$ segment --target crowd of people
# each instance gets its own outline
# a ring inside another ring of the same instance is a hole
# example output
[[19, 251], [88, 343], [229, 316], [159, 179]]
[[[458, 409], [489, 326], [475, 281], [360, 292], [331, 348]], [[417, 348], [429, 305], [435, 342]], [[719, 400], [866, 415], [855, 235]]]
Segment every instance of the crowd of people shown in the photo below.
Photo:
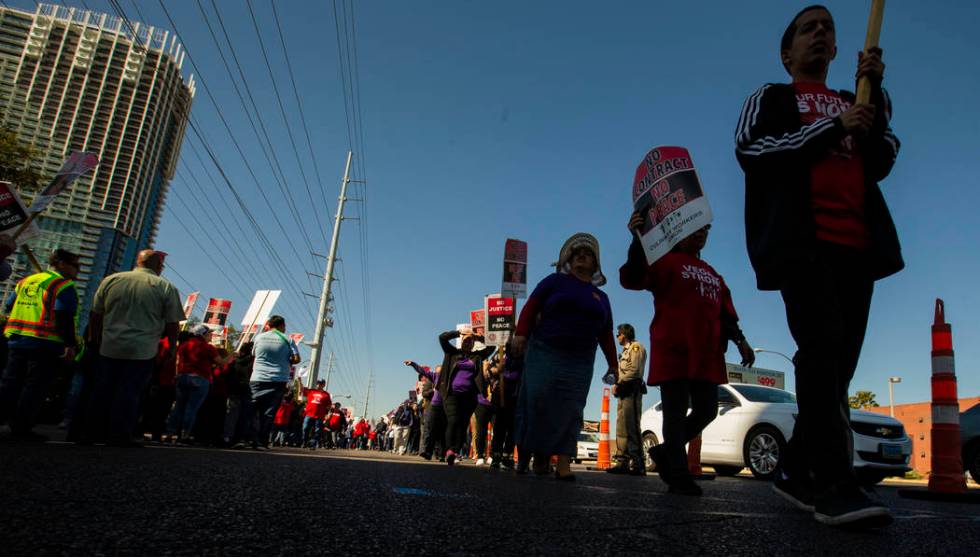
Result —
[[[456, 464], [473, 450], [477, 463], [574, 481], [571, 469], [597, 354], [601, 350], [618, 403], [616, 463], [611, 473], [644, 474], [637, 422], [647, 385], [660, 388], [664, 418], [663, 442], [647, 453], [671, 493], [696, 496], [702, 493], [688, 471], [684, 449], [717, 415], [717, 386], [727, 381], [724, 356], [729, 342], [737, 348], [744, 365], [752, 365], [754, 353], [740, 328], [731, 293], [721, 275], [700, 257], [711, 226], [695, 231], [650, 265], [638, 237], [646, 217], [637, 211], [626, 224], [632, 243], [618, 276], [621, 288], [651, 292], [654, 306], [649, 353], [636, 340], [632, 325], [614, 325], [596, 238], [581, 232], [562, 245], [554, 272], [539, 282], [528, 297], [509, 342], [498, 350], [468, 328], [438, 335], [444, 359], [433, 369], [405, 360], [422, 382], [417, 400], [408, 400], [374, 424], [348, 416], [320, 385], [303, 389], [290, 374], [300, 357], [280, 315], [270, 318], [261, 333], [233, 354], [211, 346], [207, 327], [178, 328], [183, 316], [176, 288], [160, 276], [166, 254], [150, 250], [139, 253], [136, 269], [107, 277], [96, 290], [84, 342], [76, 344], [78, 255], [55, 249], [46, 270], [22, 279], [6, 305], [7, 356], [0, 391], [0, 420], [8, 423], [14, 438], [29, 440], [47, 386], [61, 362], [75, 368], [67, 409], [68, 438], [80, 444], [137, 445], [144, 432], [154, 440], [268, 449], [271, 445], [386, 450]], [[891, 103], [881, 84], [884, 69], [879, 48], [859, 55], [857, 77], [871, 81], [870, 103], [826, 88], [827, 69], [836, 55], [833, 18], [825, 7], [811, 6], [798, 13], [786, 28], [780, 46], [781, 60], [793, 83], [764, 85], [746, 100], [736, 131], [736, 156], [745, 174], [747, 247], [760, 289], [780, 291], [797, 351], [794, 359], [799, 413], [774, 490], [824, 524], [890, 524], [890, 512], [860, 489], [852, 467], [847, 395], [864, 339], [874, 282], [904, 267], [894, 225], [877, 184], [889, 173], [900, 145], [889, 127]]]

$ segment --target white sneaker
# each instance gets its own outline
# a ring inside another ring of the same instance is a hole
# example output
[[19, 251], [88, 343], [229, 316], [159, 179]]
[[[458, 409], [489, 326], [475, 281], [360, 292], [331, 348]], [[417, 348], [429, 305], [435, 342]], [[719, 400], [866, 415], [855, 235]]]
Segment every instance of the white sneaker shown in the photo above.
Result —
[[482, 458], [480, 458], [476, 460], [475, 465], [478, 466], [482, 466], [485, 464], [485, 460]]
[[486, 460], [486, 464], [488, 465], [492, 465], [493, 463], [493, 459], [492, 457], [488, 457]]

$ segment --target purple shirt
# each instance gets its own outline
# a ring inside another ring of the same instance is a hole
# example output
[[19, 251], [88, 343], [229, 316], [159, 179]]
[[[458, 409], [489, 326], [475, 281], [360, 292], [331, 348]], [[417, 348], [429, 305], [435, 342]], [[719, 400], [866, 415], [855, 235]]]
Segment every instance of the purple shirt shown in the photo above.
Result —
[[523, 358], [517, 358], [507, 357], [502, 375], [504, 382], [505, 392], [509, 395], [516, 393], [520, 383], [524, 365]]
[[473, 393], [477, 390], [475, 381], [477, 371], [473, 361], [467, 358], [461, 358], [456, 364], [456, 372], [453, 378], [451, 387], [452, 393], [461, 394]]
[[530, 295], [541, 304], [540, 321], [533, 329], [533, 337], [554, 346], [597, 346], [599, 334], [612, 329], [612, 313], [607, 295], [598, 288], [571, 275], [555, 273], [543, 279]]
[[[421, 376], [425, 377], [435, 385], [438, 385], [439, 374], [432, 371], [428, 371], [417, 364], [412, 363], [412, 366], [417, 372]], [[438, 388], [435, 388], [430, 403], [434, 406], [442, 406], [442, 399]]]

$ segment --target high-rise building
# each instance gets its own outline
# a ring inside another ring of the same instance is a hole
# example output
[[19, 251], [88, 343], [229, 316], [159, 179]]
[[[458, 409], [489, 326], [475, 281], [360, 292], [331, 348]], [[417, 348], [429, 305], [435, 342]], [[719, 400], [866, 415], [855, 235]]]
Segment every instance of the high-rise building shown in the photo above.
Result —
[[[100, 280], [108, 274], [133, 267], [137, 251], [153, 246], [168, 186], [173, 177], [190, 112], [195, 89], [193, 77], [183, 78], [181, 71], [184, 54], [175, 36], [168, 31], [107, 14], [48, 4], [38, 4], [34, 13], [0, 7], [0, 127], [10, 130], [40, 153], [35, 168], [50, 178], [72, 151], [78, 150], [94, 152], [100, 160], [99, 167], [62, 193], [38, 221], [43, 234], [29, 243], [41, 259], [57, 246], [81, 254], [82, 266], [78, 284], [83, 309], [87, 309]], [[12, 279], [3, 285], [4, 300], [18, 278], [31, 271], [26, 256], [19, 254]]]

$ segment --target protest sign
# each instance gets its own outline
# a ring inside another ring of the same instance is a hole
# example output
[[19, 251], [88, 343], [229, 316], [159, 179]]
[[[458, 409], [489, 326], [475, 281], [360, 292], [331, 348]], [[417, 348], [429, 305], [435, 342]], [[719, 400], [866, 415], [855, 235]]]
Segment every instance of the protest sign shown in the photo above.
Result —
[[232, 300], [222, 299], [217, 299], [211, 298], [204, 315], [203, 323], [213, 328], [224, 327], [232, 304]]
[[485, 310], [481, 308], [470, 312], [471, 318], [470, 324], [475, 335], [485, 335], [486, 330], [485, 325], [486, 320], [485, 317]]
[[650, 265], [667, 253], [680, 241], [711, 222], [712, 218], [711, 211], [688, 151], [681, 147], [656, 147], [646, 155], [636, 170], [632, 192], [633, 206], [643, 217], [643, 224], [637, 232], [644, 250], [647, 261]]
[[503, 277], [501, 295], [508, 298], [524, 298], [527, 294], [527, 242], [513, 239], [506, 239], [503, 265]]
[[[16, 238], [18, 245], [38, 235], [40, 231], [29, 215], [28, 211], [18, 195], [15, 188], [8, 182], [0, 182], [0, 233]], [[26, 223], [30, 223], [18, 236], [16, 232]]]
[[29, 209], [29, 213], [40, 213], [48, 207], [55, 197], [82, 175], [92, 170], [98, 166], [99, 160], [95, 153], [78, 151], [74, 151], [65, 162], [49, 184], [35, 196]]
[[305, 336], [305, 334], [301, 333], [293, 333], [288, 335], [289, 338], [298, 346], [299, 346]]
[[198, 298], [200, 293], [199, 291], [189, 293], [186, 299], [183, 306], [183, 310], [185, 315], [185, 319], [189, 319], [192, 314]]
[[281, 290], [258, 290], [254, 296], [248, 309], [241, 323], [243, 330], [239, 342], [239, 347], [244, 343], [249, 341], [256, 334], [260, 331], [271, 314], [273, 308], [281, 293]]
[[500, 347], [506, 343], [515, 327], [515, 300], [512, 298], [496, 297], [487, 297], [486, 344]]

